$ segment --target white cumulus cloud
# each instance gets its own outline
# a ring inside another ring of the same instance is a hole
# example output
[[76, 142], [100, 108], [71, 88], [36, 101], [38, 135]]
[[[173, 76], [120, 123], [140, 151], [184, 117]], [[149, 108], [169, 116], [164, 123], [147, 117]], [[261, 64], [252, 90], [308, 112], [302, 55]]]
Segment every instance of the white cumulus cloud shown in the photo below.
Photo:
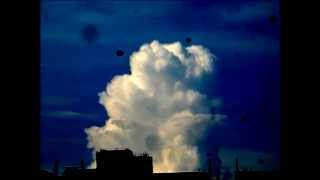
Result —
[[[128, 148], [137, 153], [147, 152], [151, 154], [153, 158], [153, 168], [155, 172], [191, 171], [197, 169], [199, 165], [199, 154], [197, 146], [197, 142], [203, 137], [209, 127], [219, 121], [223, 120], [226, 116], [210, 114], [210, 109], [220, 103], [214, 103], [201, 92], [196, 84], [203, 80], [203, 77], [209, 74], [213, 71], [215, 56], [209, 52], [209, 50], [201, 46], [195, 45], [184, 47], [178, 42], [167, 44], [162, 44], [157, 41], [152, 41], [151, 43], [142, 45], [138, 51], [133, 53], [130, 57], [130, 65], [131, 73], [117, 76], [114, 77], [103, 92], [99, 93], [99, 101], [105, 108], [110, 118], [106, 122], [104, 126], [100, 127], [95, 126], [85, 129], [88, 141], [88, 148], [92, 149], [93, 153], [100, 149]], [[95, 167], [95, 160], [89, 167]]]

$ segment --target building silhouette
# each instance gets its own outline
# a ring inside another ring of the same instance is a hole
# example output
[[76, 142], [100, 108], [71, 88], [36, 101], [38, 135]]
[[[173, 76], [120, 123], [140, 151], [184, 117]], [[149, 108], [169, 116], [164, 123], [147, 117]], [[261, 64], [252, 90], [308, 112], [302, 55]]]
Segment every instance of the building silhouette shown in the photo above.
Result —
[[154, 173], [152, 177], [149, 179], [156, 180], [175, 180], [179, 179], [184, 180], [210, 180], [210, 177], [207, 172], [176, 172], [174, 173]]
[[55, 174], [45, 170], [40, 170], [39, 175], [41, 177], [53, 176], [57, 176]]
[[50, 172], [46, 170], [40, 170], [39, 174], [41, 177], [48, 176], [58, 176], [59, 174], [59, 162], [60, 161], [56, 160], [55, 159], [53, 167], [52, 172]]
[[135, 156], [131, 150], [127, 149], [123, 150], [102, 150], [96, 153], [97, 171], [98, 175], [101, 176], [110, 176], [110, 174], [115, 175], [126, 173], [127, 175], [140, 176], [151, 176], [153, 172], [152, 159], [152, 157], [147, 154], [143, 154], [138, 156]]
[[96, 153], [96, 169], [84, 169], [84, 161], [81, 161], [79, 166], [65, 166], [64, 169], [63, 176], [67, 176], [80, 177], [84, 176], [93, 177], [102, 177], [108, 179], [114, 179], [124, 177], [129, 177], [135, 179], [148, 179], [155, 180], [172, 179], [199, 180], [208, 180], [211, 178], [207, 172], [186, 172], [164, 173], [153, 173], [152, 157], [147, 154], [135, 155], [132, 151], [128, 149], [123, 150], [101, 150]]
[[[156, 180], [173, 179], [196, 180], [201, 180], [220, 179], [220, 170], [218, 173], [217, 168], [213, 168], [215, 165], [210, 165], [214, 160], [210, 155], [208, 167], [208, 172], [185, 172], [163, 173], [153, 173], [152, 157], [147, 154], [135, 155], [130, 149], [125, 149], [123, 150], [101, 150], [96, 153], [96, 161], [97, 165], [96, 169], [86, 169], [83, 160], [80, 161], [79, 166], [65, 166], [62, 176], [77, 177], [102, 177], [108, 179], [117, 179], [123, 177], [129, 177], [133, 179], [141, 179]], [[235, 158], [235, 167], [234, 180], [273, 180], [280, 179], [280, 173], [275, 171], [264, 171], [244, 170], [240, 168], [238, 158]], [[59, 176], [59, 161], [55, 160], [52, 172], [44, 170], [40, 170], [40, 176]], [[230, 179], [232, 175], [229, 169], [226, 169], [226, 172], [222, 175], [221, 179], [226, 180]]]
[[55, 160], [54, 162], [53, 173], [56, 177], [57, 176], [59, 175], [59, 160]]
[[64, 171], [63, 176], [87, 176], [94, 177], [92, 176], [101, 177], [118, 177], [122, 176], [143, 177], [147, 177], [152, 176], [153, 172], [152, 161], [152, 157], [146, 154], [138, 155], [139, 156], [134, 155], [132, 151], [128, 149], [122, 150], [103, 150], [96, 152], [96, 157], [97, 169], [85, 169], [83, 160], [80, 162], [80, 166], [68, 166], [64, 167]]
[[274, 180], [283, 179], [281, 178], [280, 177], [280, 173], [276, 171], [257, 171], [246, 169], [244, 170], [240, 169], [239, 164], [238, 158], [236, 158], [235, 163], [235, 167], [236, 165], [234, 176], [235, 176], [234, 180]]
[[210, 175], [214, 177], [215, 177], [216, 180], [220, 180], [221, 173], [220, 170], [222, 167], [221, 168], [222, 162], [218, 154], [218, 148], [217, 148], [212, 151], [211, 152], [211, 158], [210, 156], [211, 164], [211, 173]]
[[222, 176], [221, 180], [230, 180], [232, 176], [232, 174], [230, 170], [230, 168], [225, 168], [225, 171]]

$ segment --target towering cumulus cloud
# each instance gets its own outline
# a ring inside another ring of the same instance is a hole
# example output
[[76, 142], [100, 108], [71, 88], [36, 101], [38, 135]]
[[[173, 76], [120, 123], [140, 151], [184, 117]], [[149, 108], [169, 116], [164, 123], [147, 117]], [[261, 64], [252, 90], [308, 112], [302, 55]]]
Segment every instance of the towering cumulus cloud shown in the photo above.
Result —
[[[129, 148], [137, 153], [147, 152], [151, 154], [153, 158], [154, 172], [190, 171], [197, 169], [199, 165], [199, 154], [197, 146], [197, 142], [202, 138], [206, 131], [206, 129], [223, 117], [210, 114], [210, 110], [214, 103], [203, 94], [199, 92], [198, 84], [202, 80], [204, 76], [212, 72], [214, 57], [208, 50], [201, 46], [192, 46], [184, 48], [179, 42], [168, 44], [162, 44], [157, 41], [154, 41], [149, 44], [145, 44], [141, 46], [138, 52], [134, 52], [130, 58], [130, 62], [131, 74], [127, 74], [115, 76], [107, 86], [105, 91], [99, 93], [99, 101], [105, 108], [110, 118], [108, 119], [103, 127], [91, 127], [85, 130], [88, 136], [88, 148], [92, 148], [94, 152], [100, 149]], [[95, 162], [92, 162], [91, 168], [95, 166]]]

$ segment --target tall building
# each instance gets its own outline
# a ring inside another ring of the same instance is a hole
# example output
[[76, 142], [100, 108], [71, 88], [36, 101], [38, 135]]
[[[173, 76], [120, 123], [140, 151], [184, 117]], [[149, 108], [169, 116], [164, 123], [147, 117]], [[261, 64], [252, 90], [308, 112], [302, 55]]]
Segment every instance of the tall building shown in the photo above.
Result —
[[97, 171], [98, 175], [101, 176], [105, 176], [116, 175], [126, 173], [126, 175], [131, 175], [148, 176], [152, 175], [153, 171], [152, 161], [152, 157], [146, 154], [141, 155], [139, 156], [135, 156], [131, 150], [127, 149], [123, 150], [102, 150], [96, 153]]

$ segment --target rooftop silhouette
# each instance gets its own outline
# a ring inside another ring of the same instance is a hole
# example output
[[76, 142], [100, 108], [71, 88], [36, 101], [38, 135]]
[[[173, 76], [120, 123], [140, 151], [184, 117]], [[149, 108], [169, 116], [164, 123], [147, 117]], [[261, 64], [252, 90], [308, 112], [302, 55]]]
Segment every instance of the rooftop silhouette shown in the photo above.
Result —
[[235, 163], [236, 169], [234, 175], [234, 180], [274, 180], [281, 179], [280, 172], [276, 171], [258, 171], [247, 169], [243, 169], [243, 170], [239, 167], [239, 163], [238, 158], [236, 158]]
[[[146, 178], [147, 179], [177, 179], [181, 178], [185, 179], [204, 180], [210, 180], [208, 172], [187, 172], [165, 173], [153, 173], [152, 157], [145, 153], [140, 155], [136, 155], [129, 149], [125, 149], [123, 150], [101, 150], [96, 153], [96, 169], [85, 169], [83, 160], [82, 159], [79, 166], [65, 166], [62, 176], [83, 177], [81, 176], [96, 177], [102, 177], [106, 178], [115, 177], [127, 177], [142, 179]], [[57, 176], [58, 162], [59, 161], [55, 161], [54, 170], [52, 170], [56, 173], [52, 173], [42, 170], [40, 171], [41, 176]]]
[[[164, 179], [205, 180], [215, 179], [216, 180], [222, 179], [223, 180], [231, 179], [238, 180], [262, 180], [269, 179], [267, 180], [279, 179], [279, 172], [244, 170], [240, 168], [238, 159], [236, 159], [234, 178], [233, 179], [229, 168], [227, 168], [225, 173], [220, 174], [221, 164], [221, 159], [214, 159], [215, 155], [210, 153], [208, 161], [208, 172], [202, 172], [198, 171], [190, 172], [157, 173], [153, 173], [152, 157], [145, 153], [140, 155], [136, 155], [129, 149], [124, 149], [122, 150], [101, 150], [96, 152], [96, 169], [86, 169], [83, 160], [81, 160], [79, 166], [65, 166], [62, 176], [80, 177], [84, 176], [93, 177], [113, 178], [128, 177], [135, 179], [151, 179], [160, 180]], [[40, 170], [40, 176], [58, 176], [59, 162], [60, 161], [56, 160], [53, 167], [53, 173], [44, 170]]]

